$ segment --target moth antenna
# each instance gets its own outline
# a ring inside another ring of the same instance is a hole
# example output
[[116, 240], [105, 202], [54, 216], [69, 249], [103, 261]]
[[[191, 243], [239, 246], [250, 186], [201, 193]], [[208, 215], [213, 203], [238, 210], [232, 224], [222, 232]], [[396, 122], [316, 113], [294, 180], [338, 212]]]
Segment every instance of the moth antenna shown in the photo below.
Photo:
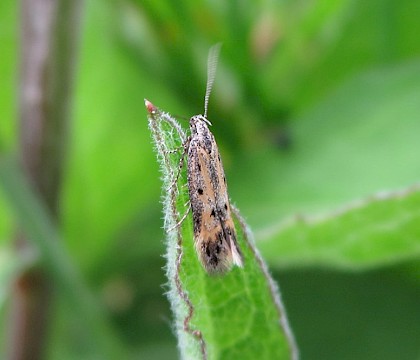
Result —
[[217, 44], [211, 47], [209, 51], [207, 69], [207, 81], [205, 97], [204, 106], [204, 117], [207, 118], [207, 111], [209, 99], [212, 88], [214, 82], [216, 71], [218, 59], [220, 52], [221, 47], [221, 43], [217, 43]]

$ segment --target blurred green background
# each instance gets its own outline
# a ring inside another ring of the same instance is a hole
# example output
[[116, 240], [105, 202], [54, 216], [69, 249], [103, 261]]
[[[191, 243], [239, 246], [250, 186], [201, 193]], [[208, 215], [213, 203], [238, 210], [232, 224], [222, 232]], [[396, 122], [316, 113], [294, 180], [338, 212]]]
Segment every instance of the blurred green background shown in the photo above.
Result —
[[[420, 175], [420, 21], [420, 5], [415, 0], [247, 1], [84, 1], [68, 151], [60, 206], [61, 222], [60, 233], [69, 256], [109, 315], [112, 332], [135, 359], [176, 359], [178, 355], [164, 283], [165, 248], [162, 220], [160, 175], [150, 136], [143, 99], [147, 98], [162, 110], [187, 117], [203, 112], [208, 48], [220, 41], [223, 45], [208, 114], [222, 154], [231, 197], [254, 230], [257, 242], [280, 223], [295, 214], [320, 215], [381, 191], [399, 190], [418, 182]], [[346, 267], [331, 257], [306, 252], [304, 256], [279, 253], [268, 264], [281, 289], [287, 312], [303, 359], [418, 359], [420, 355], [420, 239], [412, 232], [412, 253], [363, 266]], [[17, 153], [20, 10], [16, 1], [7, 0], [0, 2], [0, 149], [3, 155]], [[95, 359], [95, 350], [84, 332], [83, 320], [66, 300], [66, 294], [58, 292], [51, 309], [47, 359]], [[10, 318], [7, 313], [13, 300], [10, 286], [24, 265], [12, 248], [15, 218], [0, 191], [0, 277], [1, 351], [6, 352]]]

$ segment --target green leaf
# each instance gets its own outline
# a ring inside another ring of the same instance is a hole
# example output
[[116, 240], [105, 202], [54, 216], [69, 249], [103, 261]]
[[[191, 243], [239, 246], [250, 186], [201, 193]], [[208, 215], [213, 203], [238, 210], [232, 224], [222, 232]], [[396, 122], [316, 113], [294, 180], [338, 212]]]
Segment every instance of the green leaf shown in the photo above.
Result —
[[267, 230], [266, 234], [261, 234], [260, 247], [268, 262], [281, 266], [296, 266], [321, 265], [333, 267], [352, 268], [360, 270], [369, 267], [374, 267], [388, 265], [401, 261], [415, 259], [420, 257], [420, 211], [420, 188], [416, 186], [405, 191], [379, 195], [375, 198], [370, 199], [319, 219], [313, 219], [298, 216], [272, 230]]
[[[79, 74], [74, 99], [74, 120], [72, 124], [71, 145], [67, 160], [62, 199], [63, 229], [69, 249], [84, 270], [92, 269], [107, 260], [106, 256], [115, 252], [115, 244], [130, 225], [146, 222], [148, 226], [141, 225], [135, 233], [136, 238], [143, 240], [140, 254], [157, 254], [160, 245], [160, 241], [145, 241], [155, 228], [154, 238], [160, 236], [159, 224], [147, 220], [152, 211], [159, 215], [159, 206], [151, 207], [159, 193], [159, 187], [154, 180], [158, 170], [150, 143], [150, 136], [145, 121], [139, 121], [139, 115], [144, 113], [142, 99], [145, 92], [163, 93], [157, 85], [148, 83], [144, 78], [148, 68], [143, 69], [125, 53], [114, 37], [116, 15], [115, 4], [104, 2], [86, 3], [86, 24], [81, 44]], [[113, 86], [97, 86], [103, 82]]]
[[[309, 104], [317, 102], [346, 79], [375, 66], [394, 64], [419, 55], [420, 45], [415, 35], [420, 28], [418, 9], [414, 1], [406, 0], [398, 2], [382, 1], [359, 2], [352, 0], [332, 0], [334, 1], [309, 3], [304, 8], [297, 2], [278, 2], [278, 17], [283, 28], [282, 46], [277, 47], [275, 54], [264, 68], [263, 76], [265, 81], [262, 88], [270, 91], [265, 95], [272, 98], [275, 104], [280, 99], [289, 99], [288, 104], [299, 111]], [[375, 14], [375, 21], [372, 21], [372, 14]]]
[[418, 116], [420, 104], [417, 100], [420, 89], [420, 61], [410, 61], [399, 65], [375, 69], [361, 74], [342, 85], [316, 106], [308, 110], [294, 121], [291, 126], [293, 141], [288, 151], [265, 147], [235, 161], [234, 179], [230, 190], [255, 228], [264, 231], [295, 213], [314, 214], [329, 212], [357, 199], [364, 198], [383, 190], [401, 189], [417, 182], [420, 177], [417, 155], [420, 151], [420, 143], [417, 135], [420, 131]]
[[[356, 199], [367, 198], [381, 189], [402, 189], [418, 181], [420, 174], [417, 157], [420, 149], [417, 135], [420, 131], [418, 94], [420, 90], [420, 62], [414, 61], [394, 66], [376, 69], [362, 74], [344, 84], [321, 103], [301, 116], [291, 129], [296, 139], [289, 152], [264, 151], [241, 164], [244, 169], [235, 174], [243, 180], [240, 185], [245, 189], [251, 189], [253, 183], [259, 185], [240, 202], [251, 220], [259, 226], [257, 238], [262, 239], [261, 248], [269, 263], [278, 267], [315, 265], [361, 268], [382, 266], [419, 257], [419, 248], [416, 205], [418, 194], [409, 192], [403, 197], [393, 190], [387, 190], [389, 197], [372, 198], [359, 206], [317, 221], [312, 220], [316, 214], [332, 213], [334, 208], [340, 208]], [[307, 220], [287, 220], [293, 213], [314, 215]]]
[[244, 268], [236, 267], [225, 275], [213, 276], [208, 275], [199, 262], [194, 247], [191, 215], [186, 218], [181, 227], [177, 225], [187, 209], [185, 205], [188, 199], [185, 173], [180, 173], [177, 187], [171, 186], [180, 170], [179, 164], [183, 159], [183, 145], [186, 139], [186, 134], [175, 120], [169, 114], [161, 112], [146, 100], [146, 106], [149, 112], [149, 126], [152, 132], [163, 174], [165, 227], [167, 231], [167, 257], [168, 295], [174, 313], [180, 351], [183, 358], [236, 359], [282, 359], [297, 358], [297, 349], [291, 333], [277, 287], [269, 274], [266, 266], [255, 247], [248, 227], [235, 209], [236, 227], [238, 231], [238, 242], [244, 256]]

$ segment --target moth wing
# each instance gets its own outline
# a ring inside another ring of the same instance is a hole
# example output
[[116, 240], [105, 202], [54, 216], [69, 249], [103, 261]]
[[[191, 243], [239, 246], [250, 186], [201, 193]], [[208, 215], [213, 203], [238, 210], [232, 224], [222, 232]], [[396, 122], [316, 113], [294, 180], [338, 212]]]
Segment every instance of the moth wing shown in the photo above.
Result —
[[217, 199], [217, 205], [218, 212], [224, 232], [230, 244], [231, 251], [233, 264], [234, 264], [240, 267], [243, 267], [242, 255], [237, 244], [237, 239], [235, 227], [234, 222], [232, 216], [230, 203], [228, 195], [227, 185], [223, 166], [222, 161], [217, 147], [216, 145], [214, 151], [217, 159], [216, 166], [216, 173], [218, 177], [218, 185], [219, 192], [216, 197]]
[[[212, 239], [217, 239], [221, 248], [221, 255], [218, 260], [222, 263], [220, 267], [224, 270], [230, 269], [233, 264], [242, 267], [243, 263], [241, 254], [237, 244], [236, 233], [234, 224], [231, 213], [224, 170], [216, 142], [212, 141], [212, 145], [210, 155], [206, 152], [205, 148], [200, 148], [199, 153], [199, 157], [202, 163], [206, 165], [204, 168], [209, 172], [205, 175], [206, 182], [206, 189], [212, 189], [209, 193], [206, 211], [203, 212], [207, 218], [203, 221], [203, 225], [208, 224], [210, 225], [207, 231]], [[216, 246], [216, 253], [218, 249]]]

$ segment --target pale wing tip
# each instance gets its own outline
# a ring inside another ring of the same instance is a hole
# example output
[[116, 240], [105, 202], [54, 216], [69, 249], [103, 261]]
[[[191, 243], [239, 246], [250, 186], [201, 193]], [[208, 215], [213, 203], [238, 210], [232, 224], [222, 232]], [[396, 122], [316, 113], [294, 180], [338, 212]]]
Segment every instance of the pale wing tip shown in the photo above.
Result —
[[239, 267], [243, 267], [243, 262], [242, 257], [237, 248], [235, 244], [231, 244], [232, 250], [232, 256], [233, 264], [238, 266]]

